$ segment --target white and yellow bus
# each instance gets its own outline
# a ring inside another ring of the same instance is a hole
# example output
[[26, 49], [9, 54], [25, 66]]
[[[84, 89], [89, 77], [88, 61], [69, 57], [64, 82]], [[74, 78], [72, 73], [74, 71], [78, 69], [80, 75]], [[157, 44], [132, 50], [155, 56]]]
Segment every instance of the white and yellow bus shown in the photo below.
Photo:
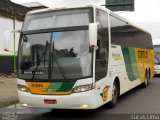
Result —
[[94, 6], [90, 5], [90, 6], [71, 8], [44, 9], [27, 13], [21, 32], [18, 51], [18, 67], [17, 74], [18, 94], [19, 100], [22, 106], [31, 107], [53, 108], [60, 109], [95, 109], [107, 103], [114, 107], [117, 103], [119, 96], [141, 84], [146, 88], [150, 80], [154, 74], [154, 58], [153, 47], [150, 33], [149, 33], [144, 30], [139, 28], [128, 21], [112, 12], [106, 8]]

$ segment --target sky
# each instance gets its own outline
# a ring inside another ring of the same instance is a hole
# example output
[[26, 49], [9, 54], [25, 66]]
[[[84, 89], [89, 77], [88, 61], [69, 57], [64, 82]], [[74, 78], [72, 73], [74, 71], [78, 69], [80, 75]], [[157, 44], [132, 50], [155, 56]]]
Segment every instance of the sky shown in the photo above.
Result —
[[[158, 39], [160, 40], [160, 5], [160, 0], [135, 0], [135, 11], [133, 12], [118, 12], [118, 14], [124, 17], [132, 22], [149, 31], [150, 32], [151, 32], [153, 40], [157, 40]], [[72, 5], [89, 4], [94, 3], [92, 4], [101, 5], [105, 4], [105, 0], [10, 0], [13, 2], [20, 4], [20, 3], [37, 2], [37, 1], [49, 7], [56, 7]]]

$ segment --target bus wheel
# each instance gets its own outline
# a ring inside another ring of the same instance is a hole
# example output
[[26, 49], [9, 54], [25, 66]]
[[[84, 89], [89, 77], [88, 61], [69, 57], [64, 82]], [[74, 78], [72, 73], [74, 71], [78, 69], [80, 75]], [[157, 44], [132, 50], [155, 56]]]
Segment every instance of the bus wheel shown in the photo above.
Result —
[[115, 81], [113, 85], [112, 95], [112, 99], [109, 103], [110, 108], [114, 108], [117, 104], [119, 95], [119, 87], [117, 83]]
[[142, 87], [145, 88], [149, 85], [149, 73], [146, 71], [144, 83], [142, 83]]

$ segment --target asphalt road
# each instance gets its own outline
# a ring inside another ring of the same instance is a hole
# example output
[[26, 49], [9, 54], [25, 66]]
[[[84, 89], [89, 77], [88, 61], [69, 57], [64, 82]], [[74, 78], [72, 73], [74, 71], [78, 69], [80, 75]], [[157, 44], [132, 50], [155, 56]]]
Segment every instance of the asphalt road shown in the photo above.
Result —
[[[19, 108], [17, 104], [18, 109], [10, 108], [11, 109], [6, 108], [2, 109], [0, 109], [0, 113], [2, 113], [3, 117], [11, 115], [23, 120], [70, 120], [74, 119], [81, 120], [81, 119], [92, 120], [135, 120], [140, 119], [145, 120], [156, 119], [160, 120], [160, 78], [159, 77], [155, 77], [150, 81], [150, 85], [146, 88], [144, 88], [138, 87], [128, 92], [120, 97], [118, 105], [114, 108], [110, 109], [107, 104], [103, 106], [98, 109], [94, 110], [55, 110], [36, 108]], [[146, 114], [150, 114], [152, 116], [146, 116]], [[15, 110], [17, 114], [18, 112], [18, 116], [15, 115]], [[7, 115], [4, 114], [8, 111]], [[155, 115], [155, 114], [159, 114], [159, 115]], [[136, 115], [138, 114], [139, 116]]]

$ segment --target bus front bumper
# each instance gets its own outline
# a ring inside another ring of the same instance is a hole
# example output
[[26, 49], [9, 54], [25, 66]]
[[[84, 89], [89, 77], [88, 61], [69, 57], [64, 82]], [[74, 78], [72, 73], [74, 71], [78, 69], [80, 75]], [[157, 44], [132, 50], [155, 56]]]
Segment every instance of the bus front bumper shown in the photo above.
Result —
[[[64, 109], [94, 109], [98, 107], [95, 96], [94, 95], [94, 90], [90, 90], [90, 91], [78, 93], [73, 93], [69, 95], [42, 95], [32, 94], [28, 92], [26, 92], [18, 91], [18, 94], [19, 100], [22, 106], [27, 107], [38, 107], [47, 108]], [[46, 100], [53, 100], [57, 102], [50, 104], [43, 102]]]

